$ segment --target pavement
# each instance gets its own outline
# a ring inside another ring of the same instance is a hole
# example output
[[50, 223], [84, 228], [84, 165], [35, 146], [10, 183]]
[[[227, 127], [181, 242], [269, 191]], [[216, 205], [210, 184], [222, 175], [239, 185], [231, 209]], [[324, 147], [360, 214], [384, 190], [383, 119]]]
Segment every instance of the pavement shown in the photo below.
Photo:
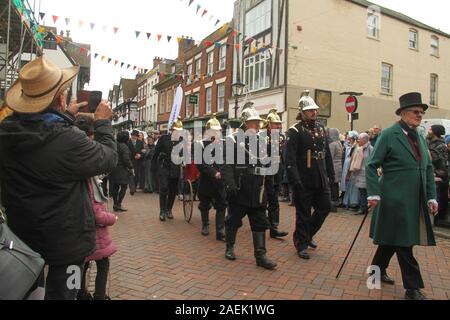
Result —
[[[330, 214], [323, 227], [315, 239], [319, 246], [318, 250], [311, 250], [312, 260], [300, 260], [292, 243], [292, 234], [295, 223], [295, 209], [285, 203], [281, 204], [281, 230], [289, 231], [290, 235], [284, 240], [267, 239], [268, 257], [278, 263], [278, 268], [274, 271], [265, 270], [256, 266], [253, 254], [252, 236], [247, 218], [239, 231], [235, 248], [237, 260], [233, 262], [224, 258], [225, 244], [215, 240], [214, 214], [211, 212], [211, 234], [208, 238], [201, 235], [201, 222], [199, 210], [195, 209], [191, 223], [185, 223], [181, 202], [176, 200], [174, 211], [175, 220], [159, 222], [158, 195], [138, 193], [133, 197], [127, 194], [124, 205], [130, 211], [120, 214], [117, 224], [110, 230], [119, 250], [111, 259], [109, 294], [113, 300], [394, 300], [403, 299], [404, 291], [397, 259], [393, 258], [387, 273], [397, 281], [395, 286], [383, 286], [381, 290], [369, 290], [366, 285], [367, 279], [366, 270], [370, 263], [376, 249], [368, 235], [370, 222], [367, 221], [340, 278], [335, 278], [341, 264], [362, 221], [362, 217], [343, 211]], [[437, 247], [416, 247], [414, 251], [419, 262], [426, 287], [423, 292], [431, 299], [450, 300], [450, 239], [439, 236]], [[94, 265], [90, 274], [90, 287], [92, 291], [95, 274]], [[443, 234], [450, 234], [446, 229], [437, 231]]]

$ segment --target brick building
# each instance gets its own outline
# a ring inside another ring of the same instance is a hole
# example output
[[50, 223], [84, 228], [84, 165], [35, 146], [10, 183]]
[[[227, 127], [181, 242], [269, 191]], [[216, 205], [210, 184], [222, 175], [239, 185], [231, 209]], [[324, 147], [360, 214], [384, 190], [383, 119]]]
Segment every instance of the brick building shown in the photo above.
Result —
[[183, 101], [181, 115], [184, 120], [184, 129], [193, 129], [195, 121], [202, 121], [204, 126], [211, 117], [213, 113], [217, 113], [217, 117], [222, 124], [228, 119], [228, 111], [229, 99], [232, 94], [233, 62], [233, 42], [232, 29], [229, 24], [225, 24], [203, 40], [200, 44], [185, 52], [184, 75], [184, 88], [185, 97]]
[[160, 63], [158, 72], [157, 73], [159, 77], [159, 82], [153, 86], [154, 90], [158, 91], [158, 114], [156, 126], [157, 130], [162, 131], [168, 131], [168, 124], [173, 104], [175, 94], [177, 87], [183, 85], [183, 76], [185, 57], [186, 52], [195, 46], [194, 40], [190, 38], [183, 38], [185, 37], [179, 39], [178, 57], [174, 60], [167, 60], [167, 59]]

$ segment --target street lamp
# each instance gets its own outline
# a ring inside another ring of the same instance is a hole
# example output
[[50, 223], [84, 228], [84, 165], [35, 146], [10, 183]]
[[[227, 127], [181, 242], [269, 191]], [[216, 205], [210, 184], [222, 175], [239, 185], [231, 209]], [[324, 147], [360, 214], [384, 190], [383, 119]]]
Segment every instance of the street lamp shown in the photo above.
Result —
[[237, 114], [238, 108], [239, 110], [238, 101], [240, 96], [242, 96], [245, 86], [245, 84], [244, 84], [238, 79], [236, 83], [232, 84], [233, 93], [235, 98], [235, 108], [234, 106], [235, 112], [235, 119], [237, 119], [238, 118]]

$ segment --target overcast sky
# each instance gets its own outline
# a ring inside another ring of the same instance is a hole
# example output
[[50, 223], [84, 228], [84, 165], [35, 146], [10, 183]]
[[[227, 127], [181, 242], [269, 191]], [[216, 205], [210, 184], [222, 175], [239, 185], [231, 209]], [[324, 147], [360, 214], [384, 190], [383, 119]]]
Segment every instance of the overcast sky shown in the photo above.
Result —
[[[195, 0], [192, 5], [188, 7], [189, 0], [128, 0], [124, 1], [96, 0], [29, 0], [30, 4], [36, 3], [36, 12], [40, 11], [46, 13], [45, 21], [46, 25], [55, 26], [50, 15], [56, 15], [60, 17], [57, 22], [58, 31], [70, 29], [72, 38], [79, 42], [90, 43], [92, 47], [92, 53], [96, 52], [116, 60], [122, 61], [145, 68], [151, 68], [154, 56], [160, 56], [174, 59], [177, 54], [177, 37], [184, 35], [200, 40], [214, 31], [216, 22], [219, 18], [222, 24], [232, 19], [234, 0]], [[403, 13], [431, 26], [450, 33], [450, 20], [447, 15], [450, 10], [450, 0], [374, 0], [372, 2]], [[90, 89], [103, 91], [107, 93], [114, 83], [118, 83], [121, 76], [133, 78], [136, 73], [129, 70], [121, 69], [92, 58], [92, 64]], [[159, 44], [155, 36], [159, 33], [164, 35]], [[116, 36], [112, 30], [111, 26], [120, 27]], [[135, 30], [143, 32], [136, 41]], [[70, 24], [66, 28], [65, 17], [71, 18]], [[88, 23], [95, 22], [95, 27], [92, 32]], [[146, 32], [152, 33], [151, 39], [147, 41]], [[81, 29], [78, 24], [78, 20], [83, 20], [84, 24]], [[166, 35], [174, 36], [169, 44]], [[202, 7], [197, 15], [196, 11], [198, 3]], [[201, 17], [204, 9], [209, 11], [202, 19]], [[103, 32], [103, 24], [108, 26], [107, 32]], [[214, 18], [210, 19], [212, 14]]]

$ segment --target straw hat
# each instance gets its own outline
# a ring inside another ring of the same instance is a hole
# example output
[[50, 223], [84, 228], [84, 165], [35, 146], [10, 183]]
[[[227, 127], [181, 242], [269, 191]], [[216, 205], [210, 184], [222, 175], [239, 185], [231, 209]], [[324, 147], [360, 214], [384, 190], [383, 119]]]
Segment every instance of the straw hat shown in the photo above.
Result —
[[6, 94], [6, 102], [11, 109], [19, 113], [38, 113], [48, 108], [57, 96], [70, 87], [72, 83], [79, 71], [79, 66], [74, 66], [67, 69], [61, 69], [44, 57], [40, 57], [30, 62], [20, 70], [18, 79], [11, 87]]

